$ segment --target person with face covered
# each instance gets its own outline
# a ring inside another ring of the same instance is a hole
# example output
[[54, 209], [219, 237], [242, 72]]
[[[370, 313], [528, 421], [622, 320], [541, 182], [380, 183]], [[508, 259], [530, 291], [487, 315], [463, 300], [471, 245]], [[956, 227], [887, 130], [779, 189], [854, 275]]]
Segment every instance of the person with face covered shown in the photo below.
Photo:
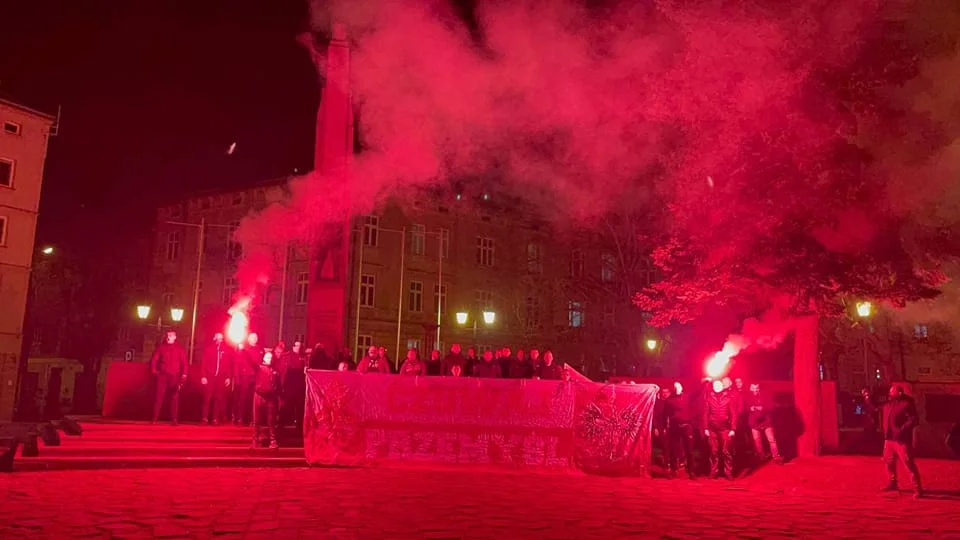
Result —
[[704, 413], [702, 429], [705, 436], [709, 440], [711, 476], [732, 479], [732, 448], [737, 426], [737, 412], [733, 397], [722, 381], [716, 380], [711, 385], [711, 391], [704, 397]]
[[233, 419], [235, 425], [249, 425], [251, 418], [254, 394], [255, 379], [258, 367], [262, 362], [265, 350], [259, 344], [259, 336], [255, 333], [249, 333], [246, 346], [240, 351], [234, 363], [234, 377], [235, 385]]
[[306, 386], [305, 371], [307, 358], [302, 350], [302, 343], [298, 341], [293, 343], [291, 350], [284, 354], [282, 365], [283, 370], [283, 395], [281, 413], [281, 420], [283, 425], [293, 424], [299, 429], [303, 421]]
[[205, 424], [209, 421], [217, 426], [223, 418], [226, 398], [233, 374], [233, 360], [232, 351], [224, 344], [223, 334], [217, 332], [214, 336], [213, 343], [205, 350], [202, 359], [202, 373], [201, 384], [203, 388], [203, 402], [201, 423]]

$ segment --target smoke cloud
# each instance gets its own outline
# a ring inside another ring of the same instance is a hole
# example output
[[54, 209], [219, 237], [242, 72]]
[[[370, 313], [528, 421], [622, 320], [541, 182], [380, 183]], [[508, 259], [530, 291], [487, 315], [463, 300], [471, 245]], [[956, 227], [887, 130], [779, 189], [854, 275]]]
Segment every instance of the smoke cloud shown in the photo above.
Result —
[[[334, 19], [348, 27], [352, 50], [351, 82], [363, 148], [349, 174], [331, 177], [312, 173], [293, 181], [291, 198], [244, 222], [239, 233], [248, 255], [241, 284], [266, 280], [278, 247], [289, 241], [316, 239], [322, 224], [369, 209], [404, 189], [480, 178], [542, 206], [546, 216], [585, 221], [611, 211], [641, 212], [645, 207], [671, 208], [663, 227], [710, 227], [712, 216], [703, 201], [742, 203], [744, 192], [731, 193], [737, 165], [758, 141], [805, 162], [820, 162], [838, 137], [855, 139], [881, 155], [864, 176], [883, 179], [879, 196], [848, 215], [827, 217], [815, 236], [829, 249], [848, 251], [872, 239], [870, 205], [913, 223], [917, 246], [956, 229], [960, 188], [944, 179], [957, 177], [960, 151], [956, 138], [960, 109], [953, 82], [960, 76], [955, 45], [957, 7], [948, 2], [899, 1], [699, 2], [668, 0], [646, 2], [518, 0], [459, 2], [432, 0], [315, 0], [312, 4], [312, 30], [325, 35]], [[873, 53], [864, 47], [890, 19], [902, 20], [903, 34], [914, 41], [918, 51], [910, 65], [886, 66], [906, 73], [903, 85], [857, 95], [862, 89], [836, 90], [852, 59]], [[897, 120], [870, 115], [876, 96], [921, 120], [901, 129], [904, 136], [919, 126], [919, 137], [890, 136]], [[759, 323], [744, 334], [782, 335]], [[767, 204], [761, 185], [752, 204]], [[783, 201], [785, 211], [811, 211]], [[933, 32], [939, 37], [928, 45], [917, 45]], [[782, 142], [766, 140], [787, 134]]]

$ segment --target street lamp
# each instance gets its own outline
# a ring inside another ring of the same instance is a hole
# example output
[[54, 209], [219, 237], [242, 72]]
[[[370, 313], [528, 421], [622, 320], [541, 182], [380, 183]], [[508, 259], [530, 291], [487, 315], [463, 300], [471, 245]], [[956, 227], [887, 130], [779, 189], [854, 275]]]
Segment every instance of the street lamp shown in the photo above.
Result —
[[[141, 320], [146, 321], [149, 319], [152, 309], [150, 305], [141, 304], [136, 307], [136, 311], [137, 317]], [[174, 322], [181, 322], [186, 311], [182, 308], [174, 307], [170, 309], [170, 319]], [[162, 315], [157, 315], [156, 326], [158, 332], [162, 330], [163, 326]]]
[[[481, 312], [485, 324], [489, 326], [494, 324], [496, 320], [496, 312], [491, 310], [485, 310]], [[459, 326], [465, 326], [470, 318], [470, 313], [462, 311], [456, 313], [456, 320]], [[474, 346], [476, 343], [478, 324], [478, 317], [473, 317], [472, 331]]]
[[42, 254], [47, 255], [51, 255], [53, 254], [55, 250], [53, 246], [46, 246], [41, 249]]
[[657, 349], [658, 345], [658, 341], [655, 339], [647, 339], [645, 343], [646, 347], [649, 351], [654, 351]]
[[[865, 384], [868, 389], [871, 385], [871, 381], [867, 345], [868, 322], [863, 327], [861, 335], [861, 345], [864, 368]], [[871, 302], [867, 301], [860, 301], [855, 304], [857, 316], [866, 321], [873, 314], [873, 306]]]

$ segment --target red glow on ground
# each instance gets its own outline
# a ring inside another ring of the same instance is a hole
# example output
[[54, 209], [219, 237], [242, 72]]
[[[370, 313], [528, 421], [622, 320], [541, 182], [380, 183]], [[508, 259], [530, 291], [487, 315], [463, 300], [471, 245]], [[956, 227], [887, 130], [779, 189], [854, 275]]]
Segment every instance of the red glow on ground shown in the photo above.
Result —
[[249, 297], [244, 297], [237, 301], [228, 311], [230, 315], [230, 319], [225, 329], [225, 333], [229, 341], [238, 346], [242, 346], [246, 341], [249, 331], [249, 318], [247, 314], [250, 305], [250, 301]]

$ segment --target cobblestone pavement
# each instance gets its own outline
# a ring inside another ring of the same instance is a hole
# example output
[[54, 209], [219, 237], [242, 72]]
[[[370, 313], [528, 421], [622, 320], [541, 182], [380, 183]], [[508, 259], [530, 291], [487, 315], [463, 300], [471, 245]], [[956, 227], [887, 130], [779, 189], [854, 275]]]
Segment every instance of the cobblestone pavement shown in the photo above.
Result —
[[861, 538], [919, 537], [960, 538], [960, 461], [921, 461], [930, 498], [915, 501], [909, 493], [886, 495], [876, 493], [885, 480], [879, 458], [835, 457], [766, 468], [736, 482], [600, 478], [576, 475], [410, 468], [347, 469], [161, 469], [64, 471], [0, 475], [0, 538], [125, 538], [222, 537], [271, 538], [612, 538], [630, 536], [776, 538], [780, 537]]

